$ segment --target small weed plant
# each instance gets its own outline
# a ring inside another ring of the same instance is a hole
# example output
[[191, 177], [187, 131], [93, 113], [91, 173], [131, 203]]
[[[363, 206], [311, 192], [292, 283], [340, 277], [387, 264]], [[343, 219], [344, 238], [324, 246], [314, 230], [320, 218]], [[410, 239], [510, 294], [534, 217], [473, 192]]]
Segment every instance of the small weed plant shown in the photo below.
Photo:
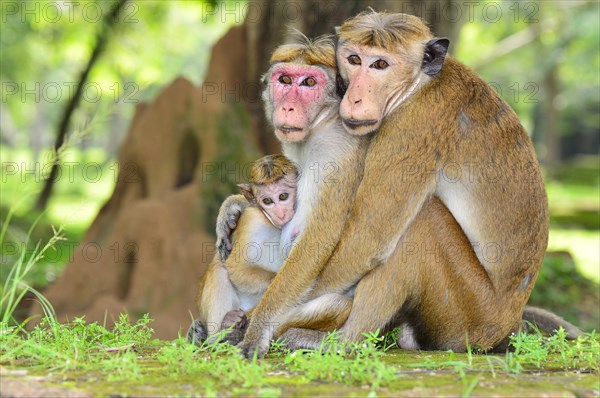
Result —
[[291, 372], [298, 372], [303, 374], [307, 379], [363, 386], [368, 386], [373, 390], [389, 384], [395, 378], [396, 368], [385, 364], [383, 360], [384, 352], [377, 347], [384, 342], [384, 337], [379, 337], [377, 332], [365, 334], [365, 340], [359, 343], [344, 343], [339, 341], [339, 334], [332, 333], [322, 342], [320, 350], [308, 351], [296, 351], [289, 354], [285, 357], [284, 362]]
[[577, 369], [581, 371], [593, 371], [597, 372], [600, 368], [600, 338], [595, 331], [583, 335], [573, 341], [567, 341], [567, 333], [561, 328], [553, 335], [546, 337], [539, 333], [519, 333], [511, 337], [511, 345], [515, 352], [508, 352], [506, 362], [511, 364], [508, 369], [517, 373], [526, 366], [534, 366], [538, 368], [550, 368]]

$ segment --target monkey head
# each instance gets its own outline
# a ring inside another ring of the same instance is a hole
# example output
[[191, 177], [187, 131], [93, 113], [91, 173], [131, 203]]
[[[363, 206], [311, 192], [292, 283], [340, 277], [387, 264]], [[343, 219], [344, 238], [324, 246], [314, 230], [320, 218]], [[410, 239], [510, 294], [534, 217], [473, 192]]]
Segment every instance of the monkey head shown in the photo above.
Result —
[[345, 22], [337, 31], [339, 39], [336, 55], [340, 76], [346, 89], [339, 111], [345, 128], [350, 134], [363, 135], [376, 131], [385, 117], [415, 92], [439, 74], [443, 65], [449, 43], [447, 39], [434, 38], [425, 24], [417, 17], [411, 15], [379, 13], [369, 10]]
[[296, 189], [295, 181], [285, 177], [277, 181], [269, 184], [239, 184], [238, 186], [245, 197], [251, 204], [259, 208], [274, 227], [280, 229], [291, 220], [295, 213]]
[[335, 89], [335, 56], [333, 42], [328, 38], [322, 38], [311, 41], [304, 37], [302, 43], [284, 45], [277, 48], [271, 59], [271, 67], [264, 77], [265, 89], [263, 93], [266, 116], [274, 128], [276, 137], [283, 142], [297, 142], [304, 141], [316, 126], [337, 112], [336, 105], [340, 101]]
[[239, 184], [238, 186], [244, 196], [250, 204], [259, 208], [270, 222], [277, 228], [281, 229], [284, 225], [290, 221], [295, 213], [296, 190], [299, 171], [296, 165], [283, 155], [276, 154], [264, 156], [253, 163], [250, 169], [250, 180], [248, 184]]

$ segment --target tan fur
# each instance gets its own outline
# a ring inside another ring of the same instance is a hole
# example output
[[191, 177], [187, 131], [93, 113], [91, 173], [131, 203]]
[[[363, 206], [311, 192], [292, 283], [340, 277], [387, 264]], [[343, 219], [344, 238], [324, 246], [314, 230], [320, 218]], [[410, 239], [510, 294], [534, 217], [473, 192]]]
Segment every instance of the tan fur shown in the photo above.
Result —
[[220, 326], [224, 315], [229, 311], [239, 308], [239, 301], [235, 288], [254, 294], [263, 294], [269, 284], [276, 274], [248, 262], [244, 252], [246, 242], [252, 242], [250, 232], [256, 229], [257, 224], [264, 228], [273, 228], [258, 208], [249, 207], [242, 213], [232, 237], [233, 241], [232, 253], [223, 264], [216, 256], [210, 264], [207, 271], [200, 282], [199, 293], [197, 301], [200, 312], [200, 321], [213, 333], [220, 330]]
[[382, 48], [407, 47], [416, 40], [420, 40], [424, 38], [432, 37], [431, 32], [421, 19], [415, 16], [404, 14], [377, 13], [372, 10], [368, 10], [361, 13], [345, 22], [339, 29], [338, 33], [340, 42], [350, 41], [359, 45]]
[[331, 38], [326, 36], [313, 40], [311, 40], [302, 35], [302, 40], [297, 43], [293, 43], [280, 46], [274, 51], [270, 60], [271, 65], [282, 62], [287, 63], [297, 63], [307, 65], [320, 65], [335, 70], [336, 66], [335, 61], [335, 52], [333, 42]]
[[274, 183], [285, 177], [287, 177], [293, 180], [298, 176], [298, 171], [295, 165], [282, 155], [276, 154], [274, 155], [268, 155], [256, 161], [251, 165], [250, 172], [250, 181], [251, 185], [261, 185]]
[[[251, 295], [262, 296], [277, 273], [265, 269], [250, 262], [245, 259], [245, 247], [244, 242], [251, 242], [251, 231], [256, 231], [258, 223], [263, 228], [273, 228], [257, 207], [247, 207], [238, 221], [238, 226], [233, 234], [233, 250], [223, 265], [216, 255], [200, 283], [197, 301], [200, 315], [199, 320], [206, 331], [209, 338], [224, 329], [222, 323], [225, 316], [229, 311], [237, 310], [240, 305], [237, 295], [240, 291]], [[346, 320], [352, 306], [351, 298], [336, 294], [329, 294], [317, 298], [293, 310], [289, 316], [290, 322], [281, 323], [282, 327], [276, 328], [276, 335], [280, 335], [290, 327], [300, 326], [306, 328], [328, 331], [332, 331], [341, 327]], [[233, 343], [238, 343], [229, 335], [225, 340]], [[246, 316], [251, 318], [254, 308], [246, 312]]]
[[[427, 349], [465, 350], [467, 342], [485, 349], [501, 346], [508, 334], [518, 329], [523, 308], [535, 281], [547, 242], [547, 203], [539, 169], [531, 143], [514, 113], [482, 79], [458, 62], [448, 58], [437, 76], [422, 76], [422, 81], [413, 91], [389, 81], [383, 86], [379, 80], [363, 92], [377, 96], [389, 96], [395, 103], [388, 114], [379, 109], [381, 129], [373, 135], [366, 157], [363, 181], [351, 177], [352, 164], [341, 164], [350, 171], [333, 186], [325, 186], [306, 226], [306, 238], [300, 241], [254, 311], [252, 323], [261, 332], [246, 337], [241, 345], [244, 355], [265, 354], [272, 326], [293, 325], [283, 336], [293, 348], [318, 348], [324, 332], [307, 330], [298, 317], [300, 304], [355, 288], [352, 309], [342, 329], [344, 339], [359, 340], [364, 332], [387, 329], [404, 323], [416, 340], [411, 346]], [[408, 81], [419, 75], [425, 44], [431, 37], [426, 27], [413, 17], [401, 15], [377, 15], [370, 11], [346, 23], [341, 29], [341, 40], [354, 45], [358, 52], [371, 45], [386, 45], [375, 50], [394, 59], [397, 80]], [[445, 167], [454, 164], [474, 173], [451, 181], [443, 174]], [[496, 245], [502, 251], [496, 259], [485, 258], [481, 246]], [[340, 235], [340, 220], [346, 221], [349, 199], [356, 197], [344, 230]], [[328, 250], [314, 250], [339, 242], [331, 259]], [[352, 81], [344, 100], [355, 94]], [[489, 166], [495, 174], [481, 175], [482, 169]], [[468, 211], [476, 222], [464, 217]], [[355, 96], [355, 105], [364, 98]], [[316, 285], [311, 284], [312, 278], [318, 278]], [[453, 193], [451, 188], [464, 188]], [[480, 240], [475, 242], [468, 233]]]

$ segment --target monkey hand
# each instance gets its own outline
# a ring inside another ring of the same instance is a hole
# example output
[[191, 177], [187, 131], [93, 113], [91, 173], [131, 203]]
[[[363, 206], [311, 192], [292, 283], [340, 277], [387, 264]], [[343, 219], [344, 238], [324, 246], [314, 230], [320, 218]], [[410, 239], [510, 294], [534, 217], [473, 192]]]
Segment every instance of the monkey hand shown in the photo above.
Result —
[[243, 195], [230, 195], [223, 203], [220, 208], [216, 223], [216, 234], [217, 238], [216, 243], [216, 247], [221, 261], [225, 261], [228, 257], [232, 250], [231, 235], [232, 231], [236, 228], [239, 219], [242, 213], [249, 205], [248, 201], [244, 197]]
[[261, 328], [251, 322], [246, 331], [243, 341], [236, 346], [241, 349], [241, 355], [248, 359], [252, 359], [255, 356], [260, 359], [268, 352], [270, 345], [270, 340], [269, 333], [265, 333]]

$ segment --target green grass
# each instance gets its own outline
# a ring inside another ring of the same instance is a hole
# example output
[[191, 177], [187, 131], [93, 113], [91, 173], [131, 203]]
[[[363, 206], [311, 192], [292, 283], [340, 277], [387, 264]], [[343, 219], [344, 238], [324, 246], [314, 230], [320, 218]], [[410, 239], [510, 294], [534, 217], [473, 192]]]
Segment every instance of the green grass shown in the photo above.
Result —
[[[224, 344], [193, 346], [181, 338], [171, 341], [151, 340], [150, 318], [146, 316], [132, 324], [123, 314], [112, 330], [79, 317], [66, 326], [47, 319], [30, 332], [20, 331], [1, 323], [0, 365], [9, 370], [25, 369], [32, 374], [45, 374], [53, 384], [74, 386], [92, 391], [96, 394], [140, 395], [236, 395], [281, 396], [300, 390], [328, 395], [335, 391], [351, 394], [375, 396], [393, 391], [412, 391], [417, 385], [429, 392], [437, 390], [467, 396], [480, 393], [491, 385], [518, 387], [524, 377], [534, 373], [554, 375], [558, 372], [577, 376], [578, 381], [566, 389], [560, 377], [553, 387], [559, 391], [592, 391], [599, 369], [600, 337], [595, 334], [587, 334], [572, 342], [566, 340], [562, 331], [548, 338], [537, 334], [518, 334], [510, 341], [515, 351], [500, 355], [465, 353], [404, 351], [389, 347], [383, 348], [382, 338], [370, 333], [360, 344], [340, 344], [333, 335], [326, 341], [329, 349], [289, 352], [276, 343], [270, 354], [263, 360], [246, 360], [239, 355], [237, 348]], [[553, 383], [543, 379], [536, 387], [539, 394]], [[504, 396], [502, 388], [495, 393]]]
[[[52, 308], [50, 304], [36, 289], [26, 282], [26, 279], [32, 271], [33, 268], [43, 259], [45, 254], [56, 246], [63, 238], [60, 230], [53, 230], [53, 234], [49, 240], [45, 243], [37, 242], [32, 250], [29, 252], [22, 247], [17, 247], [13, 261], [9, 266], [8, 271], [5, 266], [1, 269], [6, 271], [3, 275], [0, 285], [0, 321], [4, 328], [11, 324], [22, 327], [14, 316], [18, 306], [27, 293], [31, 293], [40, 301], [47, 316], [51, 316], [52, 312]], [[11, 222], [12, 217], [21, 202], [17, 202], [14, 206], [9, 209], [0, 228], [0, 246], [3, 252], [7, 249], [7, 244], [6, 240], [8, 228]], [[23, 242], [26, 246], [30, 241], [31, 235], [40, 218], [39, 216], [32, 224], [27, 233]], [[22, 201], [26, 200], [27, 197], [23, 197]]]

